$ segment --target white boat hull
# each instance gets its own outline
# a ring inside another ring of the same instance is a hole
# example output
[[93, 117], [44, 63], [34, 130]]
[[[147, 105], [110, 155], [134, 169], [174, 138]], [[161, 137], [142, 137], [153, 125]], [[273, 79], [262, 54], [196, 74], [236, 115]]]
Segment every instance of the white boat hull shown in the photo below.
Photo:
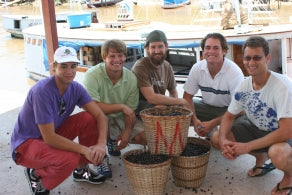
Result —
[[[141, 51], [136, 55], [127, 57], [132, 58], [127, 61], [129, 69], [134, 63], [143, 53], [143, 48], [146, 35], [154, 29], [159, 29], [165, 32], [168, 39], [169, 48], [172, 49], [174, 56], [170, 63], [179, 63], [177, 67], [182, 69], [186, 68], [186, 74], [177, 74], [178, 80], [184, 81], [192, 65], [201, 58], [200, 50], [200, 42], [207, 33], [214, 32], [220, 32], [225, 36], [231, 50], [228, 53], [228, 58], [242, 64], [242, 60], [238, 60], [233, 50], [233, 45], [242, 45], [245, 40], [250, 36], [255, 35], [259, 35], [263, 36], [268, 40], [270, 40], [271, 48], [277, 47], [276, 51], [272, 51], [273, 63], [281, 67], [274, 67], [279, 73], [287, 74], [287, 57], [291, 55], [291, 45], [286, 43], [291, 43], [292, 31], [292, 24], [263, 26], [250, 26], [247, 31], [245, 26], [245, 33], [237, 33], [238, 29], [221, 30], [214, 27], [208, 27], [185, 25], [173, 25], [161, 23], [150, 23], [146, 23], [137, 27], [128, 26], [124, 28], [116, 29], [109, 29], [105, 28], [105, 24], [97, 23], [93, 23], [89, 28], [70, 29], [67, 24], [57, 24], [59, 45], [73, 45], [77, 51], [86, 46], [100, 47], [106, 40], [119, 38], [125, 42], [128, 48], [136, 48], [132, 51]], [[43, 25], [29, 27], [23, 31], [25, 39], [25, 47], [27, 70], [31, 73], [45, 76], [49, 76], [48, 65], [45, 65], [44, 54], [47, 55], [44, 49], [45, 34]], [[182, 55], [184, 54], [174, 55], [181, 50], [188, 51], [193, 51], [193, 55]], [[84, 70], [77, 74], [76, 80], [82, 81]], [[82, 63], [82, 55], [80, 55], [81, 61], [81, 65], [86, 68], [92, 67]]]

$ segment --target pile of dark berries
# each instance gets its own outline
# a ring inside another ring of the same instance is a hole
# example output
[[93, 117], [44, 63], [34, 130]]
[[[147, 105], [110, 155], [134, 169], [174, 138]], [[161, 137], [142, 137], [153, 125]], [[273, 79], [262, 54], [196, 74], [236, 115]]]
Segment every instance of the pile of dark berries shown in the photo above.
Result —
[[156, 116], [179, 116], [184, 115], [180, 112], [175, 111], [168, 113], [156, 113], [152, 115]]
[[208, 152], [209, 150], [209, 148], [203, 145], [199, 144], [191, 143], [187, 143], [185, 147], [183, 153], [182, 151], [181, 156], [199, 156]]
[[162, 163], [166, 161], [170, 158], [168, 155], [154, 155], [149, 153], [151, 152], [148, 151], [137, 154], [132, 154], [125, 157], [125, 161], [126, 160], [132, 163], [137, 164], [144, 165], [157, 164]]

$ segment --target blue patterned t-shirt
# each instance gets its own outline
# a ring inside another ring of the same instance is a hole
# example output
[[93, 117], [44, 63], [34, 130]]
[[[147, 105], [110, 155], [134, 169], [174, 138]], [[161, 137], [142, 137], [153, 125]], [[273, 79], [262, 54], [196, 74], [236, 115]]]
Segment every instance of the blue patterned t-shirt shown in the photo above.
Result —
[[281, 118], [292, 118], [292, 81], [287, 77], [283, 75], [273, 72], [271, 74], [267, 82], [263, 88], [259, 90], [254, 90], [252, 86], [252, 77], [249, 77], [242, 82], [238, 87], [229, 107], [228, 111], [233, 114], [237, 114], [244, 110], [249, 120], [261, 130], [271, 131], [275, 130], [279, 128], [278, 121]]

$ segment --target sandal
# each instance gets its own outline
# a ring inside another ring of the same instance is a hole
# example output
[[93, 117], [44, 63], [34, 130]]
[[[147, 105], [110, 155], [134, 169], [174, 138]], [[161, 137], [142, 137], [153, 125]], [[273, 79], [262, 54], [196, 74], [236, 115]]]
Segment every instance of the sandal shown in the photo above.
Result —
[[259, 167], [255, 166], [252, 170], [254, 173], [257, 169], [261, 169], [261, 172], [258, 174], [250, 177], [257, 177], [262, 176], [275, 169], [274, 165], [271, 163], [267, 164], [265, 164], [261, 167]]
[[278, 183], [277, 186], [276, 192], [285, 191], [285, 190], [289, 190], [287, 195], [290, 195], [292, 191], [292, 186], [288, 187], [286, 187], [280, 188], [280, 183]]

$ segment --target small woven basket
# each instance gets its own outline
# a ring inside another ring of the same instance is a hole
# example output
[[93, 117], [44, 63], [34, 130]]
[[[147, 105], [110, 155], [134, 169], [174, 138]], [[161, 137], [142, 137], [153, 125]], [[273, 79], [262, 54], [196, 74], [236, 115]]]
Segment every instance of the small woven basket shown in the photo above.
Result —
[[148, 147], [152, 155], [153, 154], [164, 154], [174, 156], [179, 156], [184, 149], [187, 142], [188, 131], [190, 124], [191, 118], [193, 114], [192, 111], [182, 107], [176, 106], [160, 106], [146, 109], [141, 111], [140, 114], [145, 129], [145, 133]]
[[177, 186], [194, 188], [198, 188], [202, 183], [205, 177], [207, 169], [209, 158], [211, 147], [211, 145], [209, 141], [200, 138], [190, 137], [189, 136], [188, 141], [188, 142], [202, 145], [210, 149], [209, 150], [209, 151], [199, 156], [180, 156], [174, 157], [172, 158], [171, 167], [172, 175]]
[[142, 153], [147, 151], [149, 150], [140, 149], [136, 149], [138, 150], [134, 150], [126, 152], [122, 157], [123, 162], [124, 162], [129, 181], [135, 194], [140, 195], [144, 194], [147, 195], [159, 195], [163, 194], [166, 185], [171, 163], [171, 158], [161, 163], [145, 165], [137, 164], [132, 163], [126, 160], [126, 157], [130, 155]]

